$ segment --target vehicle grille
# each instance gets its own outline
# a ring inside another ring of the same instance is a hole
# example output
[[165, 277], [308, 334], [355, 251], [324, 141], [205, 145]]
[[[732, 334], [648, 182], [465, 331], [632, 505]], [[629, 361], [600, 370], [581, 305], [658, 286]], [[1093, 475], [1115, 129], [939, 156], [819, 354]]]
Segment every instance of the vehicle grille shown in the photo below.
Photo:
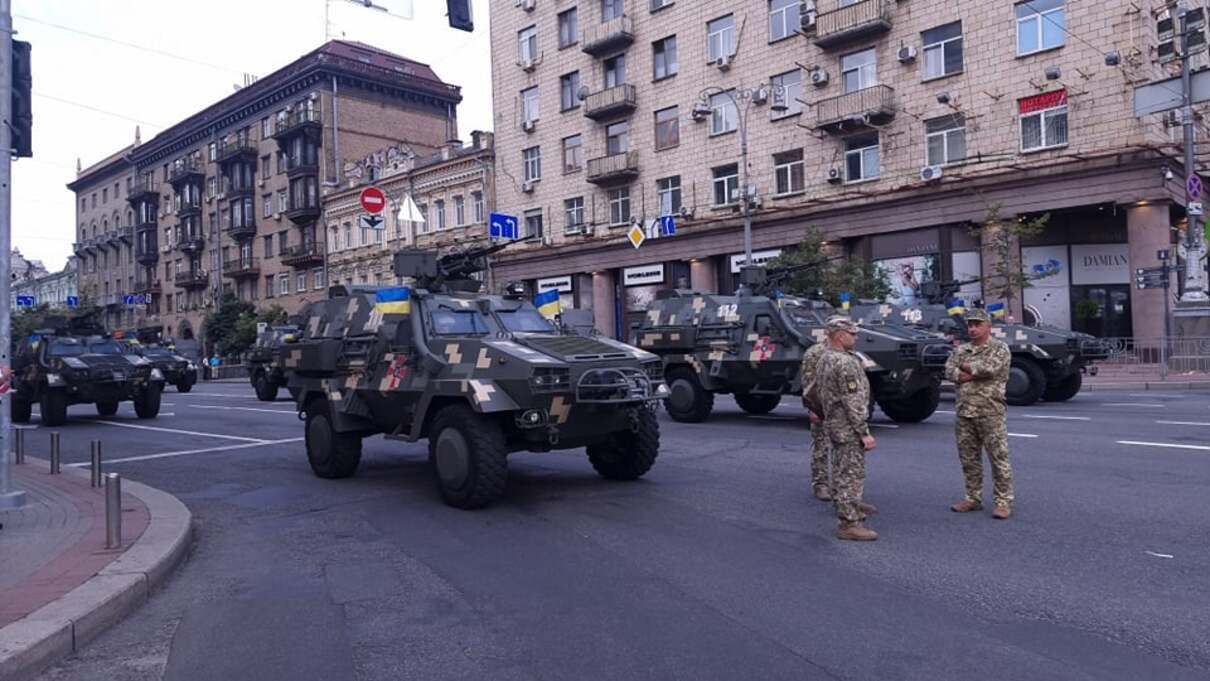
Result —
[[650, 398], [653, 393], [652, 383], [645, 372], [632, 368], [606, 368], [586, 371], [579, 379], [576, 389], [576, 402], [581, 403], [613, 403], [632, 402]]
[[948, 343], [933, 343], [924, 346], [921, 352], [920, 360], [922, 365], [926, 368], [935, 369], [943, 369], [953, 349]]
[[918, 356], [919, 349], [916, 343], [900, 343], [898, 347], [898, 356], [900, 360], [916, 361]]
[[614, 347], [591, 338], [575, 335], [532, 337], [524, 339], [524, 343], [544, 352], [563, 357], [570, 361], [595, 361], [607, 359], [624, 359], [629, 358], [629, 354]]

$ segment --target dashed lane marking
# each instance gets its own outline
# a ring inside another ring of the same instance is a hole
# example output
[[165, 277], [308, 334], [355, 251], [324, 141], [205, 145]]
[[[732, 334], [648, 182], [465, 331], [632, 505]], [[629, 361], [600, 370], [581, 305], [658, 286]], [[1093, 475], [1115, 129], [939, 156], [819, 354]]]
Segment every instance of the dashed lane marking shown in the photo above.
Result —
[[97, 420], [93, 422], [107, 425], [128, 428], [159, 432], [224, 439], [263, 444], [270, 441], [263, 439], [221, 434], [200, 432], [150, 426], [139, 425], [115, 421], [101, 420]]
[[896, 424], [872, 423], [867, 424], [872, 427], [892, 429], [898, 429], [900, 426]]
[[1020, 433], [1014, 433], [1010, 432], [1006, 434], [1011, 437], [1026, 438], [1035, 438], [1040, 437], [1036, 434]]
[[[189, 450], [167, 452], [105, 460], [105, 465], [120, 463], [177, 457], [198, 454], [229, 451], [272, 445], [300, 442], [305, 438], [298, 437], [278, 440], [263, 440], [257, 442]], [[72, 467], [85, 467], [90, 466], [90, 462], [79, 462], [65, 465]]]
[[1101, 406], [1127, 407], [1156, 408], [1164, 408], [1169, 405], [1157, 403], [1105, 403]]
[[956, 414], [956, 412], [951, 410], [935, 410], [934, 414], [935, 413], [940, 414], [948, 414], [952, 415]]
[[1172, 443], [1147, 442], [1143, 441], [1130, 441], [1118, 440], [1118, 444], [1137, 446], [1143, 446], [1163, 448], [1184, 449], [1200, 451], [1210, 451], [1210, 446]]
[[1163, 420], [1157, 420], [1156, 424], [1175, 425], [1197, 426], [1210, 427], [1210, 422], [1177, 421]]
[[[274, 409], [245, 407], [237, 407], [214, 405], [189, 405], [195, 409], [237, 410], [242, 411], [272, 413], [288, 414], [294, 416], [298, 414], [297, 410]], [[793, 418], [791, 417], [776, 417], [779, 418]]]
[[1091, 417], [1079, 416], [1066, 416], [1052, 415], [1030, 414], [1022, 414], [1021, 416], [1025, 418], [1040, 419], [1059, 420], [1090, 421]]

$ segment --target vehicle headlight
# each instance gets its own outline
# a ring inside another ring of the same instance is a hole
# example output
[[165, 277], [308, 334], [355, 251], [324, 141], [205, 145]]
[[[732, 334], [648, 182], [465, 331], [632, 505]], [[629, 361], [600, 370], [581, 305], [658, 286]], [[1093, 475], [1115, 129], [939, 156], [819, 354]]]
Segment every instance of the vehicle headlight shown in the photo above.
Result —
[[195, 371], [196, 367], [195, 363], [191, 362], [187, 362], [187, 369], [190, 371]]
[[162, 372], [157, 368], [152, 368], [150, 375], [151, 380], [164, 380], [164, 376]]
[[530, 378], [531, 387], [537, 392], [552, 392], [570, 390], [570, 371], [565, 368], [538, 368]]

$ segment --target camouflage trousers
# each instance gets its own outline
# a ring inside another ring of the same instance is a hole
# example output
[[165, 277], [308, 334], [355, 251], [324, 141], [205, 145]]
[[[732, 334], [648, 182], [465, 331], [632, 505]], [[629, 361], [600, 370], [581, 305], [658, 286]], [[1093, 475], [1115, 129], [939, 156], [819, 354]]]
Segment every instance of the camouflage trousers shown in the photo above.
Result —
[[830, 442], [833, 468], [832, 473], [832, 494], [839, 520], [850, 522], [861, 522], [865, 516], [858, 507], [862, 499], [866, 474], [865, 467], [865, 459], [866, 453], [861, 442], [834, 442]]
[[1010, 462], [1005, 418], [996, 416], [980, 417], [960, 417], [956, 417], [956, 432], [957, 446], [965, 483], [966, 499], [982, 504], [983, 478], [982, 451], [986, 450], [992, 473], [995, 505], [1011, 505], [1013, 498], [1013, 476]]
[[811, 479], [812, 487], [819, 485], [829, 485], [829, 461], [830, 441], [823, 429], [822, 423], [811, 425], [812, 446], [811, 459]]

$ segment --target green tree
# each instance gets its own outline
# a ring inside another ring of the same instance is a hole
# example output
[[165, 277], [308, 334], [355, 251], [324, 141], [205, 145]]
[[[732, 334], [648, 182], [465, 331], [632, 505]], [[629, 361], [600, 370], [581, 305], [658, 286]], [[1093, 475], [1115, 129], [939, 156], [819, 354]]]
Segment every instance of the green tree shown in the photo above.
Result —
[[36, 330], [43, 327], [49, 308], [48, 304], [39, 304], [30, 308], [21, 308], [11, 319], [10, 353], [15, 353], [18, 345], [21, 341], [29, 336]]
[[884, 273], [854, 257], [836, 256], [828, 253], [823, 237], [815, 227], [810, 227], [799, 245], [792, 249], [784, 251], [776, 258], [769, 262], [769, 267], [788, 266], [815, 263], [819, 265], [800, 270], [778, 286], [784, 293], [805, 297], [813, 297], [820, 293], [835, 306], [840, 304], [839, 294], [848, 293], [853, 301], [864, 298], [881, 300], [890, 292]]
[[237, 355], [247, 349], [255, 340], [255, 324], [253, 324], [252, 341], [247, 341], [246, 336], [240, 336], [238, 326], [242, 317], [254, 317], [255, 309], [252, 304], [237, 299], [233, 293], [224, 291], [216, 309], [206, 315], [204, 320], [205, 340], [208, 346], [223, 356]]
[[1019, 248], [1021, 239], [1037, 236], [1044, 230], [1049, 218], [1049, 213], [1033, 218], [1004, 219], [1000, 215], [1000, 203], [989, 205], [985, 220], [971, 227], [971, 234], [978, 239], [986, 261], [991, 263], [991, 272], [984, 272], [983, 285], [984, 298], [989, 301], [1004, 301], [1007, 307], [1025, 289], [1031, 287], [1035, 276], [1024, 271]]
[[273, 303], [268, 307], [260, 311], [257, 316], [257, 321], [272, 325], [282, 325], [287, 323], [288, 316], [285, 310], [280, 305]]

